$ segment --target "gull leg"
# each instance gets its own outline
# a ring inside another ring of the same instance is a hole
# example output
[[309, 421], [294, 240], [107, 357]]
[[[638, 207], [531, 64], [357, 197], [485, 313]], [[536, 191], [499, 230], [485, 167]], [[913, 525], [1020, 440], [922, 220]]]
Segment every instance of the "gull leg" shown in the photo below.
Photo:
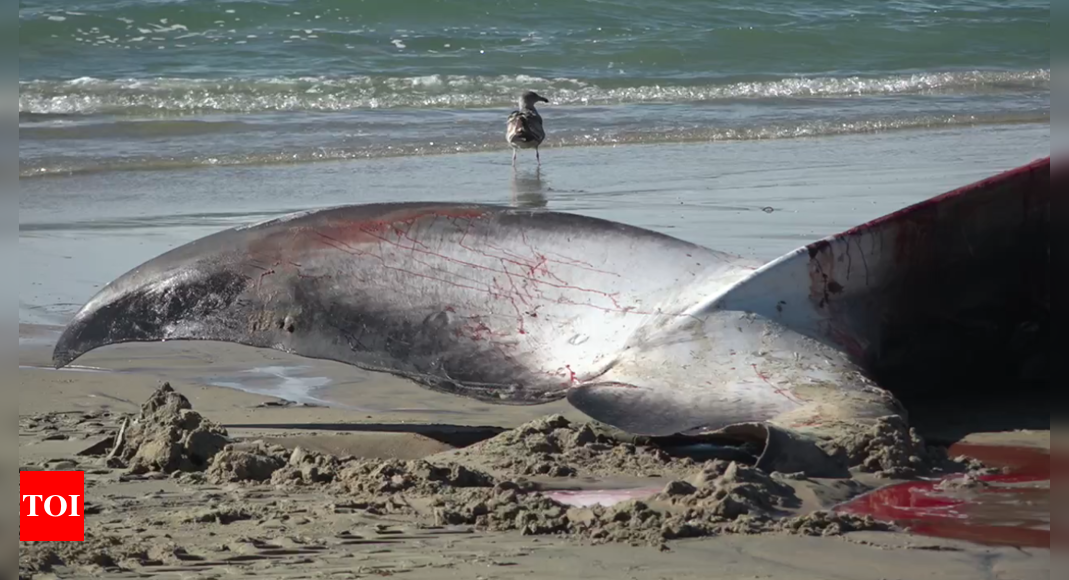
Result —
[[536, 157], [539, 168], [541, 164], [540, 160], [540, 156], [538, 147], [536, 145]]
[[517, 150], [514, 148], [512, 151], [512, 163], [513, 167], [515, 167], [517, 158]]

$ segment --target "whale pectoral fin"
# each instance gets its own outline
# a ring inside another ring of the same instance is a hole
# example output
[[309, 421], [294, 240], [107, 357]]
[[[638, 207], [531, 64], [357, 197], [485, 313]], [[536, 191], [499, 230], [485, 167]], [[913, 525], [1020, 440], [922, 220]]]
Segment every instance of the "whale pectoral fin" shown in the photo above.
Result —
[[696, 414], [695, 409], [665, 390], [623, 383], [601, 383], [594, 385], [579, 386], [570, 390], [567, 397], [570, 404], [596, 420], [633, 434], [651, 436], [666, 436], [681, 433], [703, 425], [706, 421]]
[[569, 391], [568, 401], [579, 410], [597, 420], [633, 434], [657, 437], [677, 435], [718, 435], [759, 445], [762, 451], [755, 466], [768, 472], [803, 473], [810, 477], [834, 478], [849, 477], [848, 467], [841, 456], [827, 454], [820, 444], [822, 440], [819, 433], [810, 434], [764, 422], [738, 422], [710, 429], [709, 424], [717, 419], [710, 416], [708, 406], [696, 405], [684, 398], [676, 396], [668, 389], [658, 389], [623, 383], [602, 383], [574, 388]]

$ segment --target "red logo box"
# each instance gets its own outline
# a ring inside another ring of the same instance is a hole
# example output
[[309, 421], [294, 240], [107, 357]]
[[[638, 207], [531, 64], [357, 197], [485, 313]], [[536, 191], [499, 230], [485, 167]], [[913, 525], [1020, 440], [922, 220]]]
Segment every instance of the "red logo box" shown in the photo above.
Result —
[[84, 514], [85, 498], [84, 472], [32, 472], [22, 471], [20, 475], [20, 522], [19, 541], [84, 541], [85, 518]]

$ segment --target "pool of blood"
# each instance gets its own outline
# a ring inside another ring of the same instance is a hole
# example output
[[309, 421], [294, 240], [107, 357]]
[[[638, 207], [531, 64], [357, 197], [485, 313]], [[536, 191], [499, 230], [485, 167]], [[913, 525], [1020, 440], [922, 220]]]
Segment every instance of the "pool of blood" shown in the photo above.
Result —
[[[943, 486], [944, 482], [963, 477], [957, 475], [938, 480], [915, 481], [885, 487], [858, 497], [836, 508], [838, 512], [865, 515], [901, 526], [914, 534], [970, 541], [981, 544], [1041, 548], [1050, 548], [1050, 482], [1051, 458], [1048, 450], [1027, 447], [986, 446], [968, 444], [951, 447], [951, 456], [965, 455], [979, 459], [990, 467], [1003, 468], [1005, 473], [978, 478], [986, 485], [971, 487]], [[1064, 458], [1055, 458], [1055, 463], [1064, 467]]]

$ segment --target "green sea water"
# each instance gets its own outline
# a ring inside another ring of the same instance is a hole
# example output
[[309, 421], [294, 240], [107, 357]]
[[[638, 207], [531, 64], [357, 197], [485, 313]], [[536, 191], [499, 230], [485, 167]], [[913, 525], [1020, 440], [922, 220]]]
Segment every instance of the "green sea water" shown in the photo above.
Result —
[[552, 101], [542, 109], [549, 136], [545, 147], [626, 143], [775, 139], [968, 125], [1050, 122], [1050, 1], [776, 0], [466, 0], [301, 0], [234, 1], [182, 0], [22, 0], [19, 6], [19, 158], [21, 178], [70, 173], [228, 165], [314, 162], [319, 160], [479, 151], [504, 148], [504, 119], [521, 90], [535, 89]]

